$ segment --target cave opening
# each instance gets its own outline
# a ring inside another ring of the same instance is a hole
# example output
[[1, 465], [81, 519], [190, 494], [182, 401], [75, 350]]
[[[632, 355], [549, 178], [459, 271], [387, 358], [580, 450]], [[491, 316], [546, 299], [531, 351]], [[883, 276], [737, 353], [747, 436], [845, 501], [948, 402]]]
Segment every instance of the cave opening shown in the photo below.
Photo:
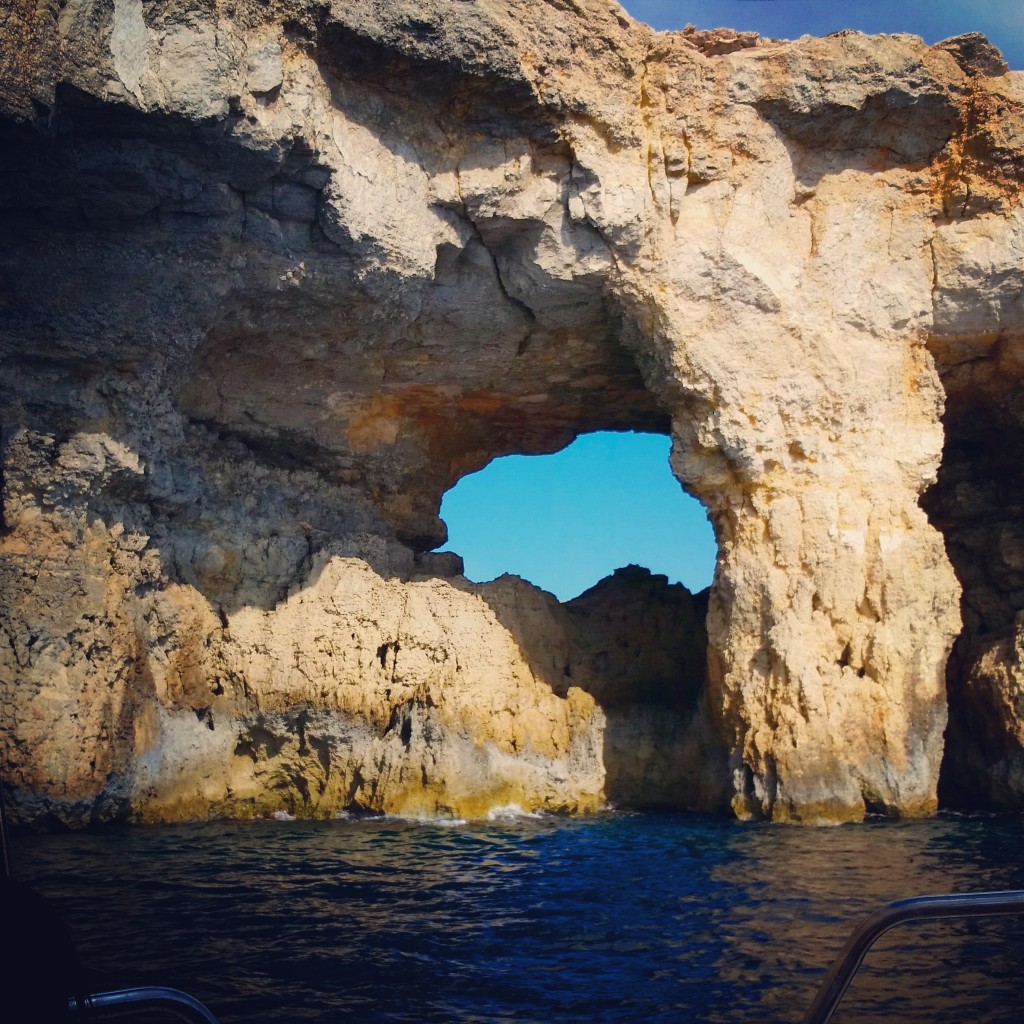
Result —
[[485, 468], [462, 478], [442, 499], [441, 516], [448, 528], [448, 542], [441, 550], [457, 552], [464, 560], [466, 577], [475, 582], [486, 582], [506, 573], [524, 578], [566, 603], [620, 568], [634, 564], [668, 577], [668, 583], [682, 583], [692, 594], [705, 590], [712, 581], [717, 554], [714, 535], [703, 505], [684, 491], [669, 467], [670, 438], [662, 434], [628, 431], [600, 431], [583, 434], [561, 451], [547, 455], [510, 455], [494, 459]]

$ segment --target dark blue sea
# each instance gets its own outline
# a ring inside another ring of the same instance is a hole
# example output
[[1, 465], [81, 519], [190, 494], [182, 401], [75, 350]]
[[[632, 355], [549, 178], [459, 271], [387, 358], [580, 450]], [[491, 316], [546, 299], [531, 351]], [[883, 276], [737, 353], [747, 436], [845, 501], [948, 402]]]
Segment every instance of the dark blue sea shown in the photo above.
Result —
[[[539, 1024], [610, 1022], [699, 1022], [769, 1024], [798, 1021], [851, 926], [881, 903], [923, 893], [1024, 888], [1024, 819], [1017, 817], [950, 817], [924, 822], [879, 822], [825, 829], [742, 824], [703, 816], [614, 813], [590, 818], [522, 817], [468, 824], [356, 818], [325, 822], [281, 821], [122, 828], [76, 834], [14, 837], [15, 874], [49, 896], [73, 932], [82, 960], [117, 984], [162, 983], [184, 988], [208, 1004], [224, 1024], [284, 1022], [529, 1022]], [[901, 926], [883, 939], [850, 990], [836, 1021], [984, 1023], [1024, 1021], [1020, 990], [1024, 921], [1005, 920]]]

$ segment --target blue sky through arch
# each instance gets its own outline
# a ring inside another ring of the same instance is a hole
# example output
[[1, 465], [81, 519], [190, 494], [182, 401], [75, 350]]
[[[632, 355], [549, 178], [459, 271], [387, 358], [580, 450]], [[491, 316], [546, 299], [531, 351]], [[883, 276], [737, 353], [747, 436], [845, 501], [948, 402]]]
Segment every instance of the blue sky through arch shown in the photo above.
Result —
[[506, 572], [524, 577], [563, 600], [573, 598], [622, 565], [639, 564], [697, 591], [711, 583], [717, 548], [703, 506], [684, 492], [668, 465], [670, 438], [655, 434], [601, 432], [584, 435], [558, 454], [538, 456], [507, 456], [493, 460], [485, 469], [465, 477], [443, 497], [441, 515], [450, 530], [446, 548], [464, 556], [467, 577], [482, 583]]

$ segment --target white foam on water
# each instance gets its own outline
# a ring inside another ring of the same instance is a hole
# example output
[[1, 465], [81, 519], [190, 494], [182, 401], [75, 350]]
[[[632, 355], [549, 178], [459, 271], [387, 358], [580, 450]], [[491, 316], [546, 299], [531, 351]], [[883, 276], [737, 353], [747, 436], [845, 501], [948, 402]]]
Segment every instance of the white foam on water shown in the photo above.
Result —
[[415, 815], [385, 814], [381, 816], [383, 820], [425, 825], [445, 827], [460, 827], [469, 823], [466, 819], [437, 815], [419, 814]]
[[283, 810], [278, 810], [273, 812], [270, 816], [271, 820], [286, 821], [292, 821], [297, 820], [295, 815]]
[[515, 803], [508, 804], [494, 807], [489, 810], [487, 816], [488, 821], [512, 820], [521, 818], [538, 819], [542, 817], [542, 813], [527, 811], [520, 805]]

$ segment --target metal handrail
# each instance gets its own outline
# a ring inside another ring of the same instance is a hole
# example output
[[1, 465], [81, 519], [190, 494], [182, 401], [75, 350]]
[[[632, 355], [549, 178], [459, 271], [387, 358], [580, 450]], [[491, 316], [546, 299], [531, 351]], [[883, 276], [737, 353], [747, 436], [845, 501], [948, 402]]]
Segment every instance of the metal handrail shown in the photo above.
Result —
[[827, 1024], [872, 945], [883, 934], [898, 924], [911, 921], [957, 918], [970, 918], [1024, 914], [1024, 890], [925, 896], [906, 899], [888, 904], [867, 917], [850, 935], [831, 967], [801, 1024]]
[[217, 1020], [205, 1006], [189, 994], [173, 988], [153, 986], [94, 993], [83, 996], [71, 996], [68, 1001], [68, 1012], [82, 1011], [91, 1015], [98, 1011], [102, 1017], [105, 1011], [115, 1013], [127, 1007], [138, 1009], [161, 1009], [193, 1024], [218, 1024]]

